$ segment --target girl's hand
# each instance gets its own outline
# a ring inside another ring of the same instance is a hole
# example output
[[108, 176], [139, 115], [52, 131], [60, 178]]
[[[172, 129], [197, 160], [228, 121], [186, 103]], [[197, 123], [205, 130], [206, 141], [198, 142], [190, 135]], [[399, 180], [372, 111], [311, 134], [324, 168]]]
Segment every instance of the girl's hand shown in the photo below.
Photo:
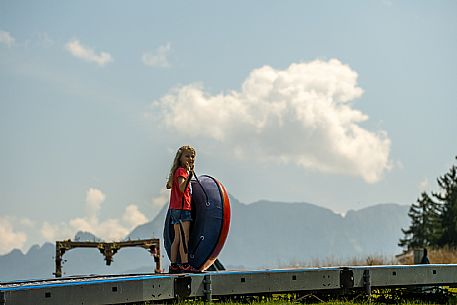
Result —
[[186, 162], [185, 167], [187, 171], [187, 172], [191, 173], [189, 172], [193, 172], [194, 168], [194, 164], [189, 162]]

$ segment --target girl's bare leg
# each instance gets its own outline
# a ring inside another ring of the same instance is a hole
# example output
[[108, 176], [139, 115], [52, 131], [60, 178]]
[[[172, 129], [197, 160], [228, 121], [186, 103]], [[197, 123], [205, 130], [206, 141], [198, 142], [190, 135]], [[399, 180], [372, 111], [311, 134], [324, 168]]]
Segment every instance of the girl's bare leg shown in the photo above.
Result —
[[[188, 246], [189, 236], [190, 222], [188, 221], [184, 221], [186, 222], [182, 222], [183, 232], [184, 230], [185, 242], [188, 250], [189, 250]], [[181, 260], [182, 263], [188, 263], [188, 253], [185, 253], [183, 244], [181, 241], [179, 249], [180, 250]]]
[[171, 259], [170, 257], [171, 263], [176, 263], [178, 250], [181, 243], [180, 242], [181, 236], [180, 227], [179, 223], [173, 225], [174, 231], [174, 239], [171, 246]]

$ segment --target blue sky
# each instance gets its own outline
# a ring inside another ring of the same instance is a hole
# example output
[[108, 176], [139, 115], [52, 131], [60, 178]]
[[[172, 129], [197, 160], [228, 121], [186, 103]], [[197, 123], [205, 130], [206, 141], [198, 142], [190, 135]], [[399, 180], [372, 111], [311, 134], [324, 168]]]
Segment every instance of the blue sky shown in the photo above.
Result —
[[119, 1], [36, 2], [0, 0], [0, 7], [0, 240], [0, 255], [17, 248], [26, 251], [32, 244], [72, 237], [78, 229], [91, 230], [106, 239], [118, 239], [135, 226], [151, 219], [166, 202], [168, 194], [163, 189], [174, 154], [179, 145], [190, 144], [197, 148], [196, 174], [209, 174], [221, 180], [233, 196], [246, 204], [262, 199], [292, 202], [311, 202], [340, 213], [384, 202], [412, 204], [422, 191], [436, 189], [435, 179], [447, 171], [456, 156], [457, 70], [457, 4], [453, 1], [295, 1], [165, 2], [137, 1], [132, 4]]

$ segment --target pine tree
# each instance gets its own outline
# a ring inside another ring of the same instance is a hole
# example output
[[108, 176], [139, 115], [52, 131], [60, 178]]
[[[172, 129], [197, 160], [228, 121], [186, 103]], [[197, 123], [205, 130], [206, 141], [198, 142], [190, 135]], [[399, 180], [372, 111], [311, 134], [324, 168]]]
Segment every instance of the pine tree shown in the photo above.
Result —
[[433, 245], [436, 243], [437, 237], [437, 233], [440, 230], [437, 227], [439, 216], [439, 207], [430, 197], [427, 193], [423, 192], [417, 202], [417, 203], [411, 205], [408, 215], [411, 219], [411, 226], [406, 230], [402, 229], [403, 234], [405, 234], [404, 238], [400, 240], [398, 245], [402, 247], [407, 247], [408, 250], [414, 248], [421, 248]]
[[457, 247], [457, 166], [453, 165], [450, 169], [449, 172], [437, 179], [438, 184], [442, 191], [437, 193], [432, 194], [434, 198], [436, 198], [442, 207], [440, 215], [441, 226], [442, 228], [437, 243], [438, 246], [444, 246]]

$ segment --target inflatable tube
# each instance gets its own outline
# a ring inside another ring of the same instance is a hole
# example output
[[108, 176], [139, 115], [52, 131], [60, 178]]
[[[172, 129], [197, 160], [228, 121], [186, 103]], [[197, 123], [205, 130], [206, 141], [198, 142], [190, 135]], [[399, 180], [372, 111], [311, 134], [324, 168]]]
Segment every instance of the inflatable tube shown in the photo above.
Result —
[[[223, 247], [228, 234], [230, 223], [230, 203], [227, 192], [223, 185], [213, 177], [204, 175], [195, 180], [191, 180], [192, 194], [192, 220], [190, 231], [188, 250], [189, 264], [195, 268], [204, 271], [213, 264]], [[171, 244], [174, 238], [174, 231], [170, 219], [170, 212], [168, 211], [165, 222], [164, 231], [164, 246], [169, 257], [171, 254]]]

